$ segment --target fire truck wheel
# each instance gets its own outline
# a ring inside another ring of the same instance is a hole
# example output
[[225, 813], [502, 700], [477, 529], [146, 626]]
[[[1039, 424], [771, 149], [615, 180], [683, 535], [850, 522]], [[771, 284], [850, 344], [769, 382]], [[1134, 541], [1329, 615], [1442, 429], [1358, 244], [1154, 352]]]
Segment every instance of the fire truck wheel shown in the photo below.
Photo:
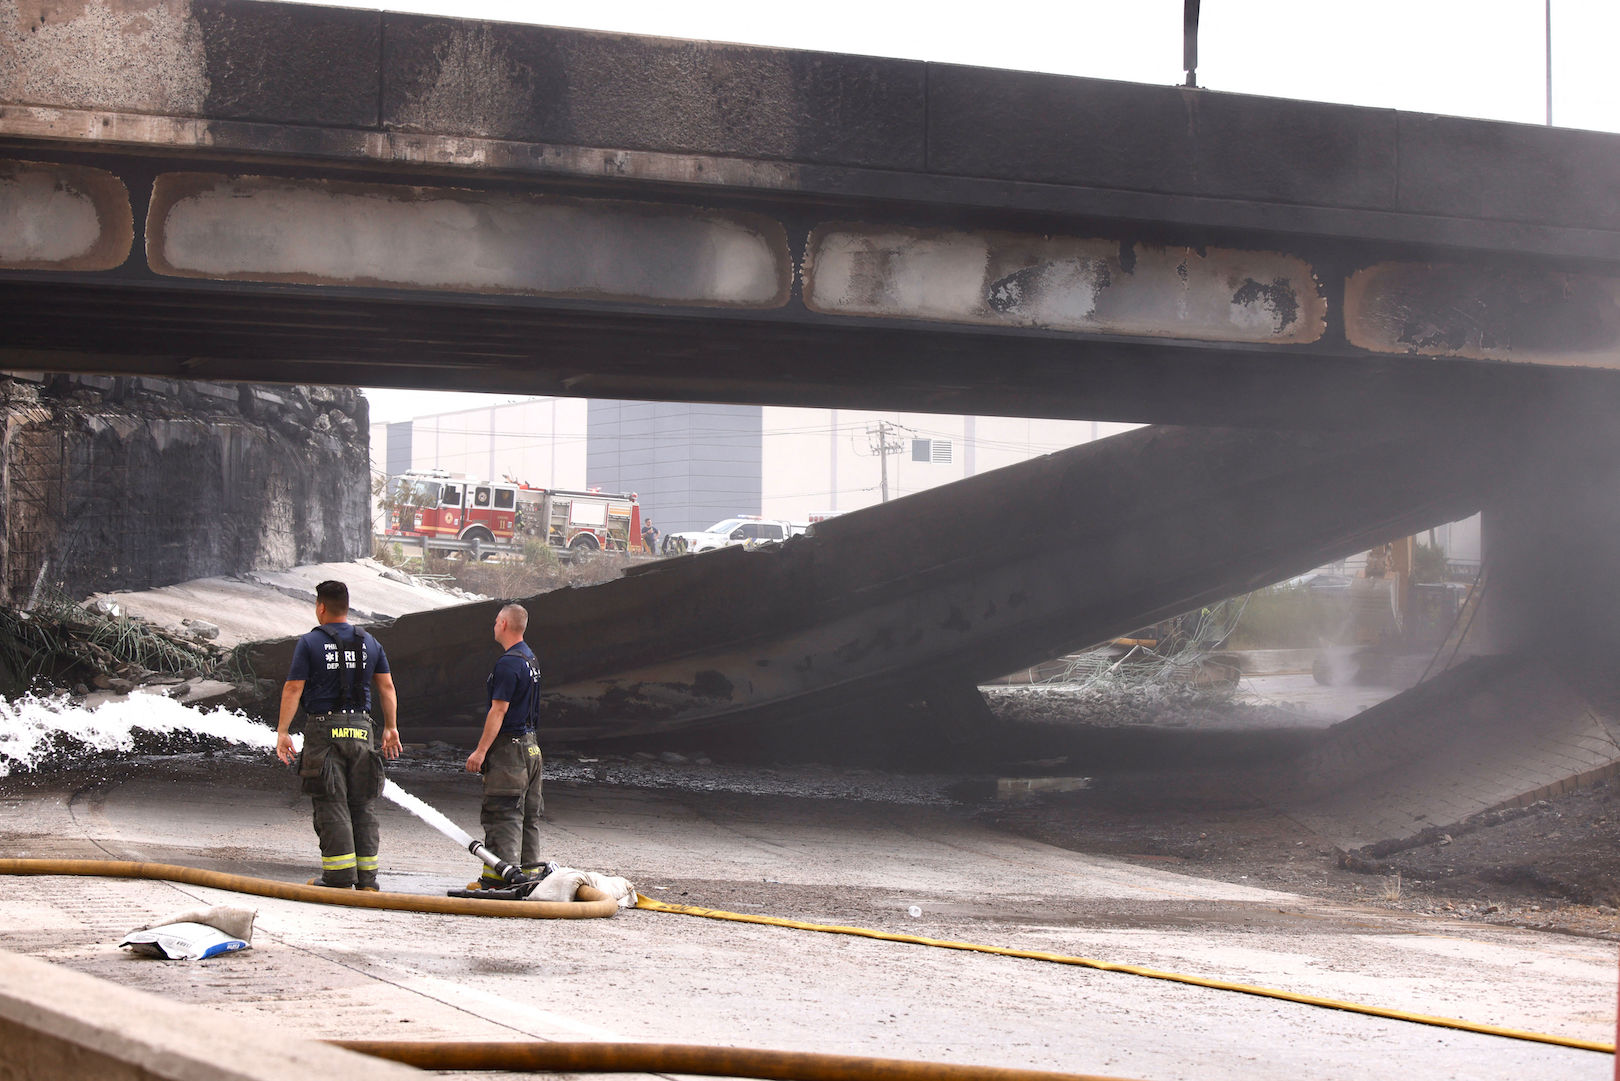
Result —
[[465, 538], [469, 545], [467, 554], [469, 559], [476, 562], [493, 557], [496, 553], [490, 550], [494, 540], [493, 536], [481, 529], [469, 531]]

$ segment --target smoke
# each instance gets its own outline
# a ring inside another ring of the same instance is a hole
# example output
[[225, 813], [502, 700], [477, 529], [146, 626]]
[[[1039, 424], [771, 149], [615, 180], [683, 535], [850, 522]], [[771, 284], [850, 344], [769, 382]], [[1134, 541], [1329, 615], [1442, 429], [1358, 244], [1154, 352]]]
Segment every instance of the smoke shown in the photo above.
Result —
[[17, 771], [37, 771], [90, 755], [130, 753], [149, 737], [185, 736], [216, 739], [270, 751], [275, 748], [275, 730], [238, 712], [218, 707], [205, 712], [157, 694], [136, 694], [89, 709], [62, 695], [46, 697], [28, 695], [12, 700], [0, 699], [0, 778]]

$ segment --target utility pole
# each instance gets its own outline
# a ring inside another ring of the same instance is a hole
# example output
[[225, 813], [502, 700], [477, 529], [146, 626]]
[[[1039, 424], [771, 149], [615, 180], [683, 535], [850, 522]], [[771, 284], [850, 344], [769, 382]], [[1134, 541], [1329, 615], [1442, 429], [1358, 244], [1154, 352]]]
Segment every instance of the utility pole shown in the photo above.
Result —
[[898, 434], [891, 437], [891, 432], [896, 432], [902, 428], [880, 419], [874, 428], [868, 428], [868, 434], [873, 453], [880, 457], [880, 485], [881, 501], [886, 503], [888, 499], [888, 486], [887, 459], [890, 454], [898, 453], [905, 448], [903, 442]]
[[1196, 69], [1198, 65], [1198, 31], [1200, 15], [1200, 0], [1184, 0], [1183, 53], [1183, 67], [1185, 74], [1185, 87], [1196, 88], [1197, 84]]

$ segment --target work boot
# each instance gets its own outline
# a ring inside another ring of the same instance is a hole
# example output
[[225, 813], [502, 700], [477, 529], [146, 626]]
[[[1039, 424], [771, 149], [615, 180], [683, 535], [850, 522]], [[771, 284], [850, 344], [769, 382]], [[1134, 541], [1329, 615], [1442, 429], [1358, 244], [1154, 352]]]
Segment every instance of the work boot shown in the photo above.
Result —
[[357, 883], [355, 889], [359, 891], [370, 892], [380, 892], [380, 887], [375, 883]]
[[309, 880], [306, 884], [312, 886], [319, 886], [340, 889], [348, 889], [352, 888], [350, 883], [333, 883], [325, 881], [323, 877], [316, 877]]

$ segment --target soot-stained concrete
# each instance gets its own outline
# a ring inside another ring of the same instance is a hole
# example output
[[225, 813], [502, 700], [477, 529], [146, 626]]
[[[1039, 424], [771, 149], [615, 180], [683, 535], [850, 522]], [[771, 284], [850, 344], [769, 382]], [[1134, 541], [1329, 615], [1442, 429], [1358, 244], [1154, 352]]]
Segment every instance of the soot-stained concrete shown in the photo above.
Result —
[[370, 525], [366, 403], [355, 391], [329, 388], [237, 386], [160, 380], [31, 376], [0, 382], [4, 392], [5, 527], [0, 586], [5, 602], [23, 606], [43, 587], [77, 600], [90, 592], [160, 586], [195, 578], [359, 557], [370, 548]]

